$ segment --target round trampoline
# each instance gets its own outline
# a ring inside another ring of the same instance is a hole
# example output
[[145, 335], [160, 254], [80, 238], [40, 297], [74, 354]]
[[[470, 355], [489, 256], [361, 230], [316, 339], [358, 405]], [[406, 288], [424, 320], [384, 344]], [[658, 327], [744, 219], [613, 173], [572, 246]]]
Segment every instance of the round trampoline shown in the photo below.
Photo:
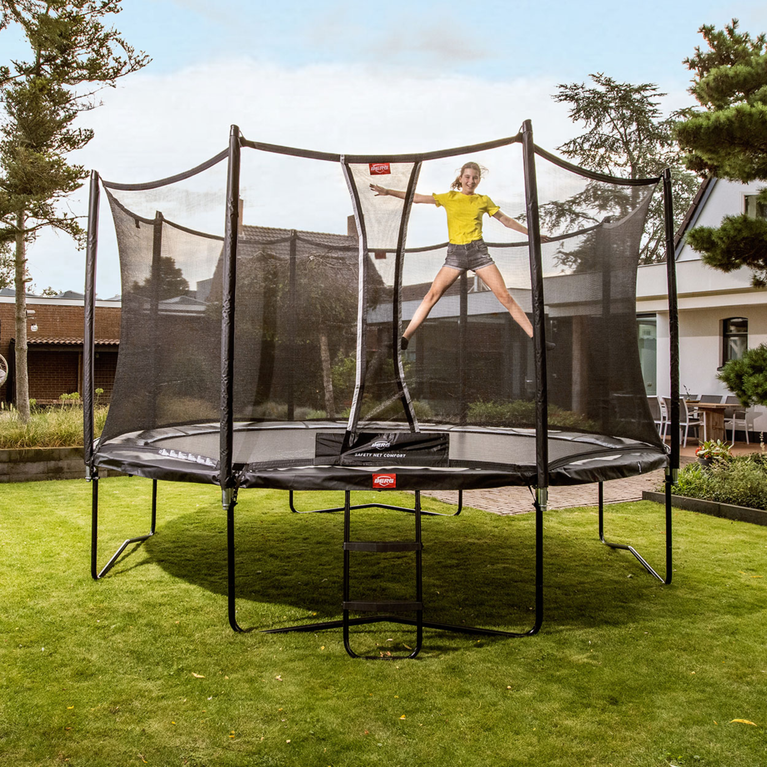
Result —
[[[419, 652], [423, 627], [454, 628], [424, 621], [422, 595], [407, 603], [355, 602], [349, 595], [348, 561], [352, 551], [414, 551], [420, 574], [421, 530], [420, 491], [525, 485], [534, 489], [536, 517], [536, 623], [526, 634], [538, 632], [542, 610], [542, 528], [548, 486], [601, 482], [667, 467], [667, 574], [660, 577], [630, 545], [607, 544], [630, 550], [650, 573], [667, 583], [671, 574], [670, 487], [678, 461], [678, 430], [671, 428], [671, 452], [657, 433], [645, 391], [638, 346], [635, 310], [636, 273], [653, 205], [660, 208], [668, 247], [673, 245], [669, 177], [633, 180], [606, 177], [572, 166], [534, 145], [529, 121], [516, 136], [473, 146], [413, 155], [352, 157], [249, 142], [233, 126], [229, 149], [184, 174], [145, 184], [118, 184], [92, 174], [86, 282], [85, 422], [87, 475], [93, 482], [92, 576], [103, 577], [127, 545], [149, 536], [128, 539], [101, 571], [97, 565], [99, 471], [109, 470], [161, 480], [211, 483], [221, 486], [229, 533], [229, 620], [235, 631], [234, 510], [240, 489], [345, 490], [347, 518], [353, 508], [348, 497], [353, 490], [415, 490], [416, 538], [407, 542], [344, 542], [344, 618], [341, 624], [350, 655], [349, 625], [386, 619], [417, 626]], [[534, 331], [531, 339], [477, 275], [462, 272], [404, 349], [399, 340], [445, 258], [444, 221], [434, 207], [413, 205], [417, 188], [445, 185], [467, 156], [490, 167], [495, 205], [527, 225], [529, 238], [487, 224], [487, 247], [514, 301], [528, 317]], [[101, 189], [106, 193], [115, 227], [123, 287], [120, 350], [109, 415], [101, 438], [93, 440], [95, 276]], [[668, 258], [672, 401], [677, 400], [675, 280], [672, 257]], [[376, 196], [369, 190], [382, 180], [402, 196]], [[280, 182], [266, 191], [258, 182], [266, 173]], [[663, 180], [663, 200], [656, 204], [653, 193]], [[374, 617], [351, 618], [358, 611]]]

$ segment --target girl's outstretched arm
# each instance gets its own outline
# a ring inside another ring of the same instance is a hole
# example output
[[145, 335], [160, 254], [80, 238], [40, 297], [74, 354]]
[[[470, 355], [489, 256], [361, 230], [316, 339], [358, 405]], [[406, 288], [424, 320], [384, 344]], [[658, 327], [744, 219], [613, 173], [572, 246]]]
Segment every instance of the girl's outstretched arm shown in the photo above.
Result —
[[[376, 193], [376, 196], [393, 196], [401, 199], [405, 199], [406, 195], [405, 191], [389, 189], [375, 184], [370, 184], [370, 188]], [[416, 193], [413, 199], [414, 203], [437, 204], [432, 195], [424, 195]]]
[[[492, 216], [501, 222], [506, 227], [514, 230], [526, 235], [529, 235], [529, 231], [526, 227], [499, 210]], [[541, 242], [549, 242], [550, 238], [541, 234]]]
[[528, 234], [528, 229], [523, 225], [505, 214], [499, 210], [492, 217], [498, 220], [506, 227], [514, 230], [526, 235]]

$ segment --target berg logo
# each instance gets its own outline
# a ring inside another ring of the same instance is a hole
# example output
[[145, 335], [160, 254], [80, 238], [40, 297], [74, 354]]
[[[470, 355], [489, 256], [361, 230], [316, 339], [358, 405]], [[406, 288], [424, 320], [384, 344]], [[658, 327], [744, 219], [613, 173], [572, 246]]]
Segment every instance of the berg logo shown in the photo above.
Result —
[[385, 450], [391, 447], [391, 443], [389, 441], [382, 439], [372, 442], [371, 447], [378, 450]]
[[396, 474], [373, 474], [373, 489], [396, 489]]
[[369, 169], [370, 175], [391, 175], [391, 170], [390, 163], [386, 162], [379, 162], [375, 163], [369, 163]]

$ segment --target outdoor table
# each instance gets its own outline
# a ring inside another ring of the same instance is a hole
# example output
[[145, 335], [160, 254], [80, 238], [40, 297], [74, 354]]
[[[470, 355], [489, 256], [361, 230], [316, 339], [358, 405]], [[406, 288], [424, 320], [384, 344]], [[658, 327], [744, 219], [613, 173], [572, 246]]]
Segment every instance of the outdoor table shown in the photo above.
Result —
[[730, 404], [697, 402], [692, 403], [701, 415], [704, 426], [702, 439], [699, 432], [699, 444], [706, 440], [724, 440], [725, 436], [724, 415], [725, 410], [734, 407]]

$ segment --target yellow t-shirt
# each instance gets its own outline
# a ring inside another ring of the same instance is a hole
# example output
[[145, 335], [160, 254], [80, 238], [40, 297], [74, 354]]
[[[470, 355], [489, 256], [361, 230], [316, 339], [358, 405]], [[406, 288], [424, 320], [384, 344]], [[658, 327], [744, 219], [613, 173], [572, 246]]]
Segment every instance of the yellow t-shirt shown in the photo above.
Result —
[[467, 195], [455, 190], [440, 194], [432, 194], [437, 205], [446, 208], [449, 242], [455, 244], [466, 244], [482, 238], [482, 217], [486, 212], [490, 217], [501, 209], [488, 196], [475, 194]]

